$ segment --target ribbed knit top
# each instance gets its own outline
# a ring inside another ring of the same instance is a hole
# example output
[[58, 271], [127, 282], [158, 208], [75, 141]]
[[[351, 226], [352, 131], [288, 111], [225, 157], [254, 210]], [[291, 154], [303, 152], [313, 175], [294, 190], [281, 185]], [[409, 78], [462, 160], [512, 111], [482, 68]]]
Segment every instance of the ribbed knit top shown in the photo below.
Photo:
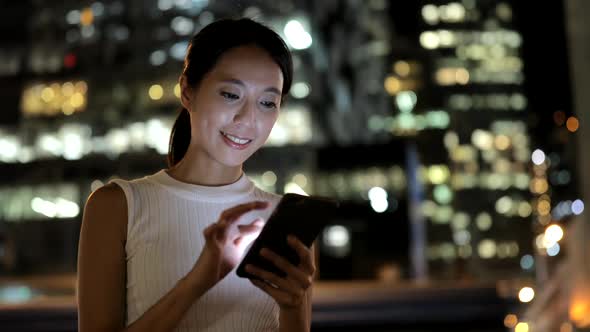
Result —
[[[189, 272], [194, 265], [205, 243], [202, 231], [210, 224], [217, 221], [222, 211], [239, 204], [255, 200], [270, 201], [268, 209], [248, 212], [236, 224], [248, 224], [259, 216], [266, 220], [280, 199], [279, 195], [266, 192], [260, 189], [244, 174], [234, 183], [216, 187], [190, 184], [179, 181], [169, 175], [164, 169], [155, 174], [131, 181], [111, 180], [122, 188], [127, 199], [128, 217], [126, 250], [127, 280], [127, 324], [131, 324], [175, 286], [177, 282]], [[254, 331], [278, 331], [279, 310], [275, 300], [251, 284], [249, 280], [237, 277], [235, 269], [194, 303], [175, 331], [223, 332]]]

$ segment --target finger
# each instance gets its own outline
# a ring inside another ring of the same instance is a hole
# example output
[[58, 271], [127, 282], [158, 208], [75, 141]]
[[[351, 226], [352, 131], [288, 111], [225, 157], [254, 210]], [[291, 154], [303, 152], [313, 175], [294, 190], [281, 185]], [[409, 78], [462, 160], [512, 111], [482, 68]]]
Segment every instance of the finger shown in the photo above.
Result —
[[263, 222], [261, 218], [257, 218], [255, 221], [249, 224], [245, 225], [238, 225], [238, 228], [239, 232], [244, 234], [245, 235], [257, 232], [261, 230], [263, 226]]
[[313, 275], [315, 272], [315, 266], [313, 260], [313, 256], [311, 252], [311, 249], [301, 242], [297, 237], [293, 235], [289, 235], [287, 239], [288, 243], [297, 253], [300, 258], [300, 265], [304, 267], [306, 271]]
[[210, 239], [213, 234], [213, 232], [216, 226], [216, 224], [215, 223], [210, 225], [203, 230], [203, 235], [204, 235], [206, 239]]
[[241, 204], [226, 210], [222, 212], [220, 218], [220, 222], [227, 223], [231, 223], [237, 220], [241, 216], [246, 213], [253, 210], [259, 210], [266, 209], [269, 205], [269, 203], [265, 201], [254, 201], [247, 203]]
[[290, 294], [278, 288], [272, 286], [265, 282], [255, 279], [250, 279], [251, 283], [265, 292], [273, 298], [279, 303], [284, 304], [291, 306], [295, 306], [299, 304], [297, 298]]
[[234, 243], [237, 247], [238, 246], [243, 242], [244, 238], [253, 236], [257, 236], [260, 232], [264, 223], [263, 222], [262, 218], [256, 218], [252, 223], [245, 225], [238, 225], [239, 235], [234, 239]]
[[262, 227], [253, 225], [239, 225], [238, 228], [239, 232], [242, 236], [247, 235], [253, 234], [261, 231], [262, 229]]
[[260, 233], [261, 228], [254, 228], [247, 231], [242, 231], [241, 229], [240, 233], [234, 240], [235, 245], [239, 245], [243, 240], [245, 238], [250, 238], [254, 239], [256, 236], [256, 235]]
[[265, 224], [264, 219], [260, 217], [258, 218], [256, 218], [251, 224], [251, 225], [259, 227], [263, 227]]
[[217, 223], [220, 227], [217, 232], [218, 232], [218, 237], [220, 241], [227, 241], [227, 237], [229, 232], [229, 227], [238, 220], [244, 214], [252, 210], [261, 209], [265, 209], [270, 203], [263, 201], [253, 201], [253, 202], [242, 204], [229, 209], [224, 211], [221, 215], [219, 220]]
[[286, 292], [295, 296], [300, 296], [304, 291], [295, 281], [282, 278], [271, 272], [262, 269], [250, 264], [246, 265], [246, 271], [259, 278], [275, 285], [282, 290]]
[[248, 240], [247, 242], [248, 244], [253, 242], [255, 238], [256, 237], [252, 234], [245, 234], [247, 235], [239, 236], [235, 239], [234, 238], [234, 243], [237, 247], [238, 246], [243, 242], [246, 240]]
[[263, 248], [260, 253], [260, 255], [274, 264], [278, 268], [286, 273], [287, 273], [288, 277], [298, 282], [301, 287], [306, 290], [312, 285], [312, 279], [311, 275], [306, 274], [304, 271], [296, 267], [286, 259], [272, 251], [266, 248]]

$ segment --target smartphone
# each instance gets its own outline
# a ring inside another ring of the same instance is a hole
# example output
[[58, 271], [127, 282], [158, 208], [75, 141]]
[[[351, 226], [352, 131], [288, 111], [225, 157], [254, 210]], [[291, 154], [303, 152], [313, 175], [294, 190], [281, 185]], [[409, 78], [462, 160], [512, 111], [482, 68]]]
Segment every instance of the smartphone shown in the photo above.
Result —
[[244, 278], [255, 279], [259, 278], [245, 271], [245, 265], [251, 264], [285, 278], [286, 274], [272, 263], [258, 254], [262, 248], [267, 248], [283, 257], [297, 267], [300, 261], [298, 254], [287, 242], [287, 236], [291, 234], [295, 236], [305, 245], [309, 248], [324, 227], [334, 220], [339, 204], [338, 200], [316, 196], [306, 196], [287, 192], [282, 198], [268, 219], [259, 236], [255, 239], [236, 270], [237, 275]]

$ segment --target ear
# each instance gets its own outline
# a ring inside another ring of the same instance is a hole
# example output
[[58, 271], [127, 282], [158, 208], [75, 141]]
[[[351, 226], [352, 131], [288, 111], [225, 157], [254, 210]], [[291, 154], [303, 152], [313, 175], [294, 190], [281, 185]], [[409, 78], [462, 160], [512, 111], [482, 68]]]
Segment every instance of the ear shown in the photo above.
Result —
[[180, 97], [182, 106], [187, 110], [190, 112], [191, 110], [191, 101], [193, 97], [194, 92], [194, 88], [189, 85], [187, 81], [186, 77], [183, 73], [179, 78], [179, 82], [181, 91], [181, 95]]

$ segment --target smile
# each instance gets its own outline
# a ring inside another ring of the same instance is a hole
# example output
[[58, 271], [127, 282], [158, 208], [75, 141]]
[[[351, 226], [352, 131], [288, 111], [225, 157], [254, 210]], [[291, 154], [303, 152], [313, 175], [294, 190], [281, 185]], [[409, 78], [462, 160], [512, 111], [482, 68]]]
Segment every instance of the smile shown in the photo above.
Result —
[[229, 145], [234, 148], [242, 149], [246, 147], [251, 141], [252, 143], [252, 139], [246, 139], [237, 137], [226, 133], [222, 131], [221, 133], [224, 137], [225, 141]]

